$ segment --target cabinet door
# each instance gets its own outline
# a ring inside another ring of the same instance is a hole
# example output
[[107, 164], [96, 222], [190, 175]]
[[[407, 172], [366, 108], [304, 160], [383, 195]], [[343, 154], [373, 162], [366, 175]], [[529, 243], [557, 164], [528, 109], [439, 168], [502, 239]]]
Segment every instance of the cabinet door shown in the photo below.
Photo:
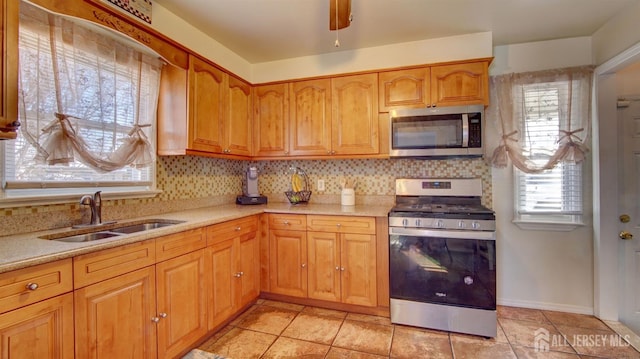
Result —
[[19, 1], [11, 0], [0, 0], [0, 46], [2, 50], [2, 56], [0, 56], [0, 139], [15, 139], [17, 136], [17, 132], [19, 124], [18, 119], [18, 45]]
[[222, 153], [223, 147], [223, 135], [225, 94], [227, 90], [226, 75], [223, 71], [190, 54], [189, 62], [189, 149], [217, 153]]
[[375, 154], [379, 153], [378, 100], [378, 80], [377, 73], [331, 78], [332, 88], [332, 142], [332, 154], [342, 155], [359, 154]]
[[290, 122], [291, 126], [290, 139], [290, 153], [293, 155], [328, 155], [331, 151], [331, 83], [330, 79], [320, 79], [314, 80], [294, 82], [290, 84]]
[[251, 99], [251, 86], [247, 83], [232, 76], [228, 77], [228, 86], [227, 107], [225, 121], [224, 132], [226, 141], [225, 142], [223, 152], [229, 154], [247, 156], [251, 156], [251, 116], [252, 112]]
[[341, 281], [342, 302], [349, 304], [353, 304], [367, 306], [377, 306], [376, 265], [376, 248], [375, 235], [357, 234], [340, 234], [341, 242], [341, 270], [342, 274]]
[[244, 235], [239, 238], [238, 263], [239, 263], [238, 270], [241, 274], [240, 279], [238, 282], [239, 287], [238, 291], [239, 295], [238, 309], [253, 301], [259, 296], [260, 288], [260, 257], [259, 242], [256, 231], [251, 233]]
[[430, 106], [430, 69], [426, 67], [424, 68], [412, 69], [382, 72], [379, 73], [379, 112], [387, 112], [390, 110], [400, 108], [422, 108]]
[[75, 320], [76, 358], [90, 359], [107, 358], [157, 358], [157, 344], [156, 325], [151, 319], [156, 317], [156, 297], [155, 266], [151, 266], [110, 279], [74, 291]]
[[340, 265], [340, 244], [336, 233], [316, 232], [307, 232], [308, 242], [308, 298], [337, 302], [341, 300], [340, 287], [341, 268]]
[[201, 338], [205, 336], [208, 331], [207, 324], [207, 303], [205, 261], [204, 250], [200, 250], [156, 264], [157, 292], [157, 315], [160, 319], [158, 323], [158, 358], [172, 358], [186, 349]]
[[302, 231], [276, 230], [270, 231], [270, 288], [271, 292], [281, 294], [300, 297], [307, 297], [307, 243], [306, 232]]
[[253, 121], [254, 135], [253, 139], [255, 156], [285, 156], [289, 154], [289, 119], [288, 84], [275, 84], [258, 86], [254, 88], [254, 106]]
[[236, 295], [235, 291], [236, 271], [236, 248], [234, 244], [235, 239], [231, 238], [207, 247], [206, 252], [208, 267], [212, 276], [208, 299], [209, 305], [208, 329], [212, 330], [231, 316], [235, 311]]
[[489, 105], [488, 82], [488, 61], [475, 62], [435, 66], [431, 67], [431, 92], [433, 105], [440, 106], [452, 106], [474, 104]]
[[62, 359], [74, 359], [73, 320], [73, 295], [70, 293], [42, 301], [1, 315], [0, 316], [0, 358], [7, 359], [39, 358]]

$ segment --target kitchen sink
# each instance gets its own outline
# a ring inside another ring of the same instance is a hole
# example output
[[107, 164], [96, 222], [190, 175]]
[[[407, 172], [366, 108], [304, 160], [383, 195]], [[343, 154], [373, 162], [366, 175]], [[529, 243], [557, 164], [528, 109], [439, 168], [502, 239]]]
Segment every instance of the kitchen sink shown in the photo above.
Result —
[[67, 242], [86, 242], [99, 240], [129, 234], [151, 230], [166, 227], [185, 222], [186, 221], [157, 219], [152, 219], [148, 220], [145, 220], [123, 224], [100, 225], [99, 227], [94, 228], [94, 231], [85, 231], [85, 233], [78, 233], [78, 231], [53, 234], [38, 237], [42, 239], [53, 240]]
[[69, 242], [86, 242], [98, 240], [112, 237], [119, 236], [119, 233], [105, 232], [94, 232], [90, 233], [68, 236], [59, 238], [54, 239], [58, 241]]
[[121, 234], [128, 234], [133, 233], [150, 230], [174, 225], [178, 223], [182, 223], [182, 221], [154, 221], [152, 222], [148, 222], [130, 225], [122, 227], [118, 227], [110, 230], [110, 232]]

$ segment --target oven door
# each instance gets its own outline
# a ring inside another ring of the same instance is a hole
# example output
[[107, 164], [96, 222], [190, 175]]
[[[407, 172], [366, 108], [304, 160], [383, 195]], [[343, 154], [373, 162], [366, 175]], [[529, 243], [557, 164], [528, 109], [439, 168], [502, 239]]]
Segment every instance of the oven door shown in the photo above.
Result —
[[390, 297], [409, 301], [440, 304], [491, 310], [496, 310], [495, 232], [481, 231], [432, 230], [390, 227]]

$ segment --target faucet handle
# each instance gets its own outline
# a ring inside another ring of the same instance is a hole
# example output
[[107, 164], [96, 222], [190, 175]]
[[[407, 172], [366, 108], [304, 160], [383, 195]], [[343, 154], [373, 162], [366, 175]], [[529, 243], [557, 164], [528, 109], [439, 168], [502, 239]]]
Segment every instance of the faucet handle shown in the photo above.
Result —
[[94, 199], [89, 195], [83, 195], [80, 200], [80, 204], [84, 205], [88, 205], [92, 206], [94, 202]]

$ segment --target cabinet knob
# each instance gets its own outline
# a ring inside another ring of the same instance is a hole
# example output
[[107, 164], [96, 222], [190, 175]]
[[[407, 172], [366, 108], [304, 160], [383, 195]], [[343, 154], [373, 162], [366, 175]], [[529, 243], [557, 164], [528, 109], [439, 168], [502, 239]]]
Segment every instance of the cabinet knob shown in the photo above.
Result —
[[341, 271], [345, 271], [345, 268], [343, 267], [340, 268]]
[[152, 317], [151, 320], [152, 322], [157, 323], [160, 321], [160, 318], [156, 317]]
[[302, 263], [301, 266], [303, 268], [307, 267], [306, 266], [306, 263]]
[[161, 312], [160, 314], [159, 312], [159, 317], [161, 318], [165, 318], [167, 317], [167, 313]]
[[235, 228], [235, 231], [240, 231], [241, 229], [241, 227], [239, 226]]
[[289, 154], [289, 151], [284, 151], [284, 154], [287, 155]]
[[336, 225], [339, 229], [341, 227], [341, 223], [337, 223]]
[[243, 271], [239, 272], [240, 276], [243, 276], [245, 274], [242, 272]]
[[339, 268], [341, 267], [337, 266], [334, 268], [339, 271], [341, 269]]
[[237, 278], [240, 278], [241, 275], [240, 272], [238, 272], [233, 275], [233, 276]]
[[285, 220], [284, 222], [283, 220], [283, 224], [288, 225], [290, 224], [290, 222]]
[[36, 283], [28, 283], [26, 286], [27, 289], [31, 291], [34, 291], [39, 288], [39, 285]]

